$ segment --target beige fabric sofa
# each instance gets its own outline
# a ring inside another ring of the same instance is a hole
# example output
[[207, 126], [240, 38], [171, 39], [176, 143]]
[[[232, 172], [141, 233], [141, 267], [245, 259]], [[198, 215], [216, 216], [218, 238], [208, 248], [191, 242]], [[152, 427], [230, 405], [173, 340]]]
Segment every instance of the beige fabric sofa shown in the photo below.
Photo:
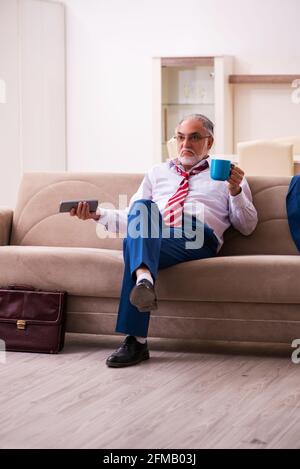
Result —
[[[290, 178], [270, 178], [248, 177], [259, 219], [258, 225], [252, 236], [246, 237], [230, 229], [226, 232], [224, 245], [218, 257], [211, 259], [192, 261], [160, 271], [157, 282], [159, 309], [151, 314], [149, 336], [219, 340], [279, 342], [289, 343], [295, 338], [300, 338], [300, 257], [290, 235], [286, 217], [285, 200]], [[81, 221], [66, 214], [58, 214], [58, 207], [61, 200], [92, 198], [111, 203], [118, 208], [119, 194], [133, 195], [142, 179], [143, 174], [119, 174], [51, 172], [45, 173], [25, 173], [20, 188], [15, 211], [5, 208], [0, 208], [0, 285], [5, 286], [12, 283], [30, 284], [43, 289], [63, 289], [69, 291], [67, 331], [108, 335], [114, 333], [123, 270], [122, 239], [108, 238], [105, 228], [91, 220]]]

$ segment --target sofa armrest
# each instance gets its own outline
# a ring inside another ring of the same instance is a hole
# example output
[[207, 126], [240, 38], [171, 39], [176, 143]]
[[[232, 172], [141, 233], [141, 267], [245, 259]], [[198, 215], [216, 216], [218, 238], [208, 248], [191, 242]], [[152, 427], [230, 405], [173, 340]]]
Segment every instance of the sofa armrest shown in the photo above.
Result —
[[8, 245], [9, 243], [11, 233], [13, 214], [13, 210], [7, 207], [0, 206], [0, 246]]

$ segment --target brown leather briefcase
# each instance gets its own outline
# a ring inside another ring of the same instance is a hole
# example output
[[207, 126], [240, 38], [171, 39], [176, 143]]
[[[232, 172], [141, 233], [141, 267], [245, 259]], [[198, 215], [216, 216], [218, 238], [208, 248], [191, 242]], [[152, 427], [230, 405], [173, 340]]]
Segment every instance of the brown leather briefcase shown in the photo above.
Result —
[[10, 351], [56, 353], [60, 351], [64, 345], [66, 314], [66, 308], [67, 292], [63, 291], [43, 291], [27, 285], [10, 285], [5, 288], [0, 288], [0, 337], [5, 343], [5, 350]]

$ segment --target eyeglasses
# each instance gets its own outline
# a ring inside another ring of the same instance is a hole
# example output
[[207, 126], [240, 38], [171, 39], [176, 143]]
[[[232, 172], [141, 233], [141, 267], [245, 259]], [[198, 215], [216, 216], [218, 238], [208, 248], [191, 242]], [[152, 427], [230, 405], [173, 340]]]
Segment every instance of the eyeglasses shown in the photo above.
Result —
[[189, 135], [179, 134], [175, 135], [173, 138], [177, 140], [177, 143], [179, 143], [183, 142], [186, 138], [191, 142], [196, 143], [202, 140], [203, 139], [211, 137], [211, 135], [209, 135], [203, 136], [198, 133], [193, 133]]

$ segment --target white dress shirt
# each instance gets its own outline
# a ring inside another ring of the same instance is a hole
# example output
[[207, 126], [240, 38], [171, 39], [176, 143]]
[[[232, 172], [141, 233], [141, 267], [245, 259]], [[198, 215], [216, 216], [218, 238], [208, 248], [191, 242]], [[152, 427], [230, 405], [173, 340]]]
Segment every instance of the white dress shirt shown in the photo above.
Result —
[[[250, 235], [257, 225], [257, 213], [252, 201], [252, 195], [246, 178], [244, 177], [241, 183], [242, 192], [235, 196], [231, 196], [228, 189], [228, 185], [227, 181], [217, 181], [210, 178], [210, 169], [208, 168], [196, 174], [189, 177], [189, 191], [184, 203], [184, 209], [190, 205], [199, 203], [204, 206], [202, 210], [203, 220], [214, 232], [219, 242], [218, 251], [223, 243], [223, 232], [231, 225], [243, 234]], [[177, 171], [175, 167], [174, 159], [154, 166], [145, 176], [137, 191], [130, 200], [129, 206], [123, 210], [119, 210], [107, 209], [100, 207], [101, 216], [98, 223], [104, 224], [109, 231], [126, 233], [127, 223], [127, 215], [130, 208], [134, 201], [141, 199], [151, 200], [157, 204], [161, 214], [169, 199], [176, 191], [183, 178]], [[210, 156], [206, 160], [210, 165]]]

